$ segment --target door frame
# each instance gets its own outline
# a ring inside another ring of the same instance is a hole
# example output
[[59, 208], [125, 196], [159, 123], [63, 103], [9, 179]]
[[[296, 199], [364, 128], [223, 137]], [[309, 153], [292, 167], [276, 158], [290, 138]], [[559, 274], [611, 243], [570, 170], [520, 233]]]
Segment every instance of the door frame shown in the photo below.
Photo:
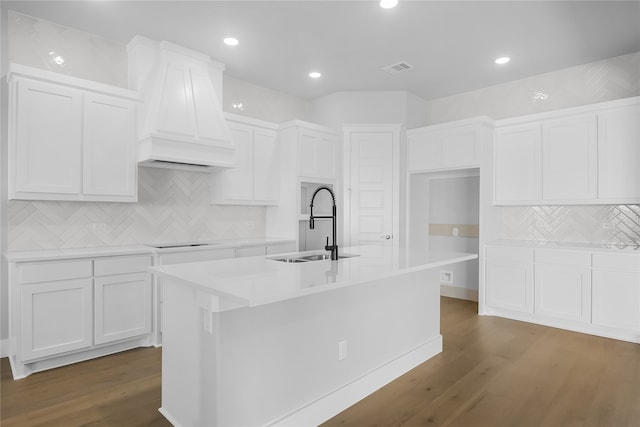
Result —
[[351, 134], [361, 132], [392, 132], [392, 138], [392, 225], [392, 246], [395, 250], [400, 247], [401, 233], [401, 218], [400, 211], [401, 189], [400, 170], [402, 166], [401, 163], [402, 124], [397, 123], [393, 124], [347, 124], [343, 125], [343, 163], [342, 167], [343, 183], [343, 223], [341, 228], [343, 231], [342, 240], [345, 246], [351, 246], [351, 153], [352, 149]]

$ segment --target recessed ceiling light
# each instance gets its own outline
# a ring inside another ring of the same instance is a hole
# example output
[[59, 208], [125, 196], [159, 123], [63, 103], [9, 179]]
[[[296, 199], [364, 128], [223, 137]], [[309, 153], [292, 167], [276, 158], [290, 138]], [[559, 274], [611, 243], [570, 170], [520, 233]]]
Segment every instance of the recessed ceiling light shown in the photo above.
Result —
[[379, 4], [380, 6], [381, 7], [387, 9], [395, 7], [398, 3], [398, 0], [381, 0]]
[[228, 37], [224, 39], [224, 43], [229, 46], [237, 46], [239, 43], [238, 39], [232, 37]]
[[319, 72], [310, 72], [309, 75], [310, 78], [315, 79], [319, 78], [323, 75]]
[[493, 61], [497, 64], [502, 65], [507, 63], [511, 60], [510, 59], [509, 57], [500, 57]]

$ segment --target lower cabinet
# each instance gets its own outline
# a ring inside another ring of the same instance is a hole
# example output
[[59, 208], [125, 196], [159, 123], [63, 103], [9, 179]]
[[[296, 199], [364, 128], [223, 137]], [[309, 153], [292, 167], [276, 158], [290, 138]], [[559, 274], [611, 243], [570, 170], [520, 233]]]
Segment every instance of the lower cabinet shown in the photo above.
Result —
[[535, 249], [534, 283], [535, 293], [535, 305], [534, 314], [563, 319], [579, 321], [589, 323], [591, 318], [591, 253], [554, 250]]
[[19, 306], [21, 330], [20, 342], [21, 358], [26, 361], [90, 347], [93, 343], [92, 327], [93, 323], [93, 286], [91, 277], [57, 282], [46, 282], [21, 286], [19, 295], [21, 301]]
[[14, 378], [21, 378], [35, 372], [143, 345], [149, 345], [152, 328], [152, 295], [151, 276], [146, 270], [151, 264], [151, 253], [130, 255], [11, 263], [9, 276], [10, 284], [10, 344], [9, 355]]
[[537, 248], [499, 245], [486, 247], [485, 295], [487, 313], [527, 321], [640, 343], [640, 254]]
[[149, 273], [133, 273], [129, 274], [119, 275], [95, 278], [95, 290], [94, 303], [95, 316], [94, 335], [95, 344], [101, 344], [120, 340], [146, 334], [151, 332], [152, 309], [151, 280]]
[[594, 325], [621, 330], [635, 332], [640, 342], [640, 256], [630, 255], [621, 255], [615, 258], [600, 254], [594, 254], [593, 265], [593, 308], [592, 321]]
[[487, 286], [486, 299], [489, 306], [518, 312], [533, 313], [534, 292], [533, 281], [533, 249], [525, 248], [512, 248], [493, 246], [486, 249], [486, 280]]

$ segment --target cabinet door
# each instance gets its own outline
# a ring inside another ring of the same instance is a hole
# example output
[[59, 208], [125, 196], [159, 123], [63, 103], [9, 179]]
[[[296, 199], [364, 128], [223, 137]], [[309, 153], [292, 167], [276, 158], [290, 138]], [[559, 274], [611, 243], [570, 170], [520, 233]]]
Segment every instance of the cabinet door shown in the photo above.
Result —
[[95, 345], [143, 335], [150, 332], [152, 316], [151, 305], [151, 279], [149, 273], [133, 273], [95, 278]]
[[619, 203], [631, 200], [637, 203], [640, 197], [640, 105], [635, 105], [602, 112], [598, 114], [598, 198], [602, 200], [608, 200]]
[[496, 247], [487, 247], [486, 274], [486, 289], [487, 305], [492, 307], [527, 313], [533, 313], [533, 304], [534, 300], [533, 287], [533, 250], [526, 248]]
[[592, 323], [596, 325], [614, 328], [634, 332], [640, 334], [640, 272], [634, 271], [623, 271], [594, 269], [592, 273], [593, 287], [593, 304]]
[[21, 346], [22, 360], [26, 361], [92, 346], [92, 329], [93, 307], [92, 282], [91, 278], [85, 278], [20, 286]]
[[336, 158], [337, 142], [334, 136], [308, 129], [301, 129], [298, 141], [298, 176], [318, 178], [330, 180], [336, 179]]
[[407, 142], [408, 146], [407, 151], [408, 155], [407, 162], [409, 171], [421, 171], [438, 169], [442, 168], [442, 145], [437, 133], [407, 135]]
[[82, 137], [82, 95], [80, 91], [47, 83], [19, 80], [17, 84], [17, 106], [11, 106], [17, 110], [15, 134], [12, 139], [11, 147], [15, 152], [10, 162], [12, 183], [9, 190], [11, 198], [16, 197], [16, 193], [44, 193], [77, 194], [81, 192], [82, 167], [81, 163]]
[[128, 197], [131, 201], [135, 201], [137, 190], [137, 170], [135, 122], [135, 106], [133, 102], [102, 95], [86, 93], [84, 97], [83, 193], [92, 195], [121, 196]]
[[591, 318], [591, 262], [589, 253], [579, 253], [563, 251], [555, 251], [535, 250], [536, 259], [535, 268], [535, 313], [552, 317], [585, 322], [590, 322]]
[[240, 201], [249, 201], [253, 199], [253, 128], [249, 126], [236, 123], [230, 123], [229, 126], [231, 131], [232, 139], [235, 145], [235, 150], [236, 162], [235, 167], [227, 169], [221, 172], [224, 186], [218, 188], [225, 192], [224, 199]]
[[538, 201], [542, 199], [541, 177], [541, 128], [539, 124], [519, 126], [501, 128], [496, 131], [494, 151], [495, 161], [494, 174], [495, 203], [500, 204], [522, 203], [529, 201]]
[[542, 163], [543, 189], [542, 193], [544, 201], [585, 200], [594, 200], [597, 196], [597, 123], [595, 114], [590, 114], [545, 122], [543, 128]]
[[449, 168], [479, 166], [480, 162], [479, 148], [480, 148], [478, 132], [474, 129], [457, 129], [443, 132], [442, 139], [442, 162], [444, 168]]
[[277, 200], [279, 195], [279, 176], [280, 170], [278, 162], [278, 158], [276, 132], [271, 130], [265, 129], [255, 128], [253, 136], [253, 200], [258, 201], [273, 202]]

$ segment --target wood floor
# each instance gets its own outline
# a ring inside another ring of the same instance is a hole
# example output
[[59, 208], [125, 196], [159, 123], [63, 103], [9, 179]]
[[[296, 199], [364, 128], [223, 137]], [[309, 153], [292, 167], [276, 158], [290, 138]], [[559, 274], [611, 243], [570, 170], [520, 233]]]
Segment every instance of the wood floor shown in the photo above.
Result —
[[[478, 317], [476, 303], [442, 297], [442, 330], [444, 341], [443, 352], [327, 422], [323, 426], [571, 426], [640, 427], [640, 345], [586, 335], [493, 317]], [[170, 426], [156, 410], [160, 405], [160, 349], [149, 348], [136, 350], [36, 374], [22, 380], [12, 381], [7, 359], [2, 359], [1, 406], [0, 426], [4, 427], [145, 426]]]

